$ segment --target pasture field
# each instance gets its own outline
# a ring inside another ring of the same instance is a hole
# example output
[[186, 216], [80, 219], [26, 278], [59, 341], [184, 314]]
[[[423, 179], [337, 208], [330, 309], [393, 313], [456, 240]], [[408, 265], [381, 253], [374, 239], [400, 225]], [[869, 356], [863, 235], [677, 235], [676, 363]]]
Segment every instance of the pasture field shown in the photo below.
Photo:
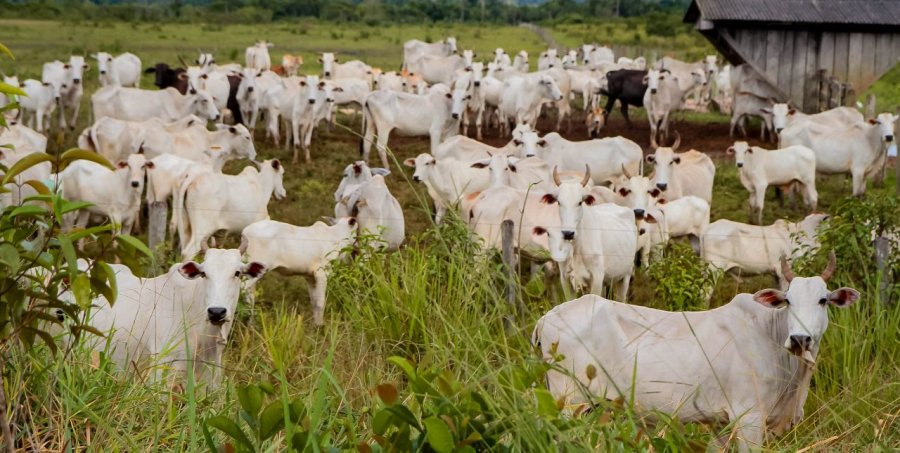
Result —
[[[238, 423], [255, 440], [239, 402], [242, 385], [266, 382], [275, 386], [267, 401], [298, 402], [302, 416], [254, 450], [279, 452], [294, 444], [312, 450], [388, 451], [380, 443], [412, 437], [421, 433], [416, 426], [445, 422], [454, 447], [506, 451], [701, 451], [713, 439], [730, 435], [729, 426], [684, 425], [665, 416], [647, 417], [620, 402], [602, 403], [593, 412], [574, 418], [561, 413], [543, 390], [541, 362], [528, 343], [535, 320], [566, 297], [556, 282], [523, 273], [518, 284], [522, 314], [504, 302], [504, 277], [498, 257], [479, 255], [458, 221], [432, 226], [427, 193], [399, 163], [429, 149], [426, 138], [392, 138], [390, 145], [395, 158], [387, 184], [403, 206], [407, 228], [406, 247], [387, 255], [364, 251], [350, 262], [337, 264], [329, 283], [325, 327], [312, 327], [305, 279], [272, 273], [263, 278], [255, 311], [242, 307], [226, 349], [222, 385], [217, 389], [196, 388], [191, 382], [176, 392], [117, 371], [104, 358], [78, 348], [53, 357], [45, 348], [30, 354], [14, 353], [4, 368], [8, 406], [22, 448], [56, 451], [208, 451], [202, 422], [218, 414]], [[870, 184], [865, 203], [851, 201], [849, 177], [819, 177], [819, 209], [833, 214], [847, 231], [830, 233], [828, 245], [839, 246], [839, 270], [832, 286], [852, 286], [864, 293], [861, 302], [845, 310], [833, 311], [801, 423], [765, 445], [773, 451], [889, 451], [900, 447], [900, 309], [879, 302], [870, 245], [855, 238], [867, 237], [867, 215], [898, 212], [892, 168], [883, 189]], [[4, 73], [39, 78], [41, 63], [76, 53], [131, 51], [141, 57], [145, 67], [160, 60], [175, 65], [178, 54], [193, 60], [199, 48], [216, 51], [217, 62], [243, 61], [243, 49], [259, 38], [274, 42], [273, 63], [285, 52], [303, 54], [305, 73], [320, 70], [313, 54], [328, 50], [390, 70], [399, 67], [403, 41], [414, 37], [436, 39], [451, 35], [484, 58], [498, 45], [511, 53], [526, 48], [534, 64], [544, 41], [522, 27], [456, 25], [355, 27], [304, 21], [257, 26], [118, 23], [69, 23], [5, 20], [0, 21], [0, 41], [13, 51], [17, 61], [0, 60]], [[265, 142], [260, 129], [255, 140], [260, 159], [278, 157], [286, 164], [286, 199], [269, 203], [271, 218], [303, 226], [333, 212], [333, 194], [345, 165], [359, 158], [359, 117], [343, 113], [334, 131], [322, 126], [312, 141], [312, 163], [290, 164], [290, 152]], [[683, 135], [682, 148], [710, 152], [717, 165], [712, 217], [747, 221], [747, 193], [740, 184], [734, 162], [722, 153], [730, 144], [727, 118], [712, 114], [684, 114], [672, 127]], [[682, 307], [659, 297], [664, 287], [675, 287], [691, 309], [707, 308], [696, 301], [701, 263], [676, 245], [656, 271], [669, 269], [662, 279], [637, 271], [629, 302], [668, 309]], [[735, 279], [720, 278], [711, 305], [722, 305], [738, 292], [752, 292], [776, 284], [769, 277]], [[616, 111], [604, 135], [624, 135], [647, 148], [649, 129], [640, 111], [633, 112], [634, 129], [628, 129]], [[763, 223], [804, 217], [801, 207], [780, 206], [770, 190]], [[399, 401], [409, 410], [386, 420], [380, 414], [393, 388], [399, 389]], [[53, 131], [50, 153], [72, 148], [77, 132]], [[87, 71], [85, 104], [78, 128], [87, 127], [89, 93], [97, 89], [97, 73]], [[579, 108], [570, 138], [587, 139]], [[809, 273], [821, 271], [824, 253], [805, 261]], [[419, 371], [409, 374], [392, 356], [407, 358]], [[472, 426], [486, 427], [478, 438], [465, 439]], [[506, 142], [491, 130], [485, 140], [495, 145]], [[552, 118], [545, 118], [539, 128], [549, 132]], [[242, 162], [225, 168], [233, 174], [246, 164]], [[152, 88], [152, 78], [145, 76], [141, 87]], [[163, 252], [163, 268], [175, 260]], [[232, 234], [225, 244], [238, 245]]]

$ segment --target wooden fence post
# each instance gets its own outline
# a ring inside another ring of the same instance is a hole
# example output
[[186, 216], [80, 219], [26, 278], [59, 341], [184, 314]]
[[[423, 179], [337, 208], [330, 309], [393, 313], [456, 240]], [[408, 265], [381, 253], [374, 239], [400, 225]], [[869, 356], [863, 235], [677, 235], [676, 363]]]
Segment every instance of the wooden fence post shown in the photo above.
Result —
[[[900, 145], [898, 145], [898, 132], [900, 132], [900, 126], [895, 123], [894, 136], [895, 136], [894, 145], [897, 151], [894, 161], [896, 179], [895, 182], [896, 187], [895, 192], [896, 196], [900, 197]], [[896, 111], [897, 115], [900, 115], [900, 107], [898, 107]], [[887, 160], [887, 157], [884, 158]]]
[[514, 224], [512, 220], [507, 219], [502, 222], [501, 227], [502, 251], [502, 257], [506, 279], [506, 302], [515, 309], [515, 314], [517, 318], [521, 315], [521, 311], [517, 301], [515, 272], [516, 266], [515, 262], [516, 258], [514, 248]]
[[866, 98], [865, 111], [865, 117], [866, 119], [870, 118], [874, 118], [876, 115], [876, 98], [874, 94], [868, 94]]
[[877, 272], [879, 273], [879, 298], [882, 304], [890, 304], [890, 285], [891, 274], [888, 266], [890, 249], [890, 241], [885, 237], [880, 235], [874, 240]]
[[154, 202], [150, 204], [148, 216], [148, 245], [151, 250], [155, 250], [158, 245], [164, 242], [167, 230], [167, 220], [168, 206], [166, 201]]

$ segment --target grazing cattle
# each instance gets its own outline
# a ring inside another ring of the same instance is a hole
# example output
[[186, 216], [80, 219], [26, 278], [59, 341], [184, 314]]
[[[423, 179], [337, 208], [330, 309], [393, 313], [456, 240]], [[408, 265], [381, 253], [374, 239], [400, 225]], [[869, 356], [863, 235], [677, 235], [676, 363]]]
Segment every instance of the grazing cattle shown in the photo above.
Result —
[[[329, 265], [332, 260], [340, 258], [341, 251], [352, 244], [358, 229], [357, 220], [351, 217], [337, 218], [331, 226], [323, 222], [317, 222], [307, 227], [301, 227], [271, 220], [261, 220], [248, 225], [242, 232], [241, 248], [248, 259], [263, 264], [267, 270], [276, 270], [285, 275], [301, 275], [306, 277], [310, 301], [312, 308], [314, 325], [319, 326], [324, 324], [324, 311]], [[258, 278], [249, 279], [246, 293], [251, 295]]]
[[369, 83], [365, 79], [351, 78], [343, 78], [329, 81], [333, 88], [333, 97], [334, 101], [331, 105], [329, 119], [330, 126], [333, 126], [336, 122], [336, 110], [333, 106], [345, 105], [358, 106], [361, 112], [366, 99], [371, 92]]
[[57, 60], [43, 65], [42, 76], [42, 81], [52, 85], [56, 96], [59, 109], [59, 128], [66, 128], [65, 112], [68, 108], [72, 111], [70, 128], [74, 131], [83, 94], [83, 72], [89, 68], [82, 56], [71, 56], [68, 62], [64, 63]]
[[801, 420], [812, 374], [828, 322], [828, 304], [844, 307], [859, 299], [859, 293], [850, 287], [829, 291], [826, 284], [835, 269], [833, 258], [822, 275], [809, 278], [795, 277], [786, 262], [783, 266], [791, 281], [785, 292], [767, 288], [754, 294], [739, 294], [723, 307], [701, 312], [671, 312], [614, 302], [591, 294], [555, 307], [537, 321], [531, 343], [540, 348], [544, 361], [555, 362], [561, 369], [547, 372], [547, 386], [554, 399], [564, 404], [590, 405], [597, 399], [626, 399], [624, 404], [645, 410], [665, 412], [681, 421], [733, 424], [739, 451], [761, 448], [767, 433], [781, 434]]
[[249, 118], [249, 128], [254, 131], [259, 115], [260, 111], [268, 109], [266, 93], [274, 87], [281, 84], [281, 78], [275, 73], [271, 71], [262, 71], [262, 72], [247, 68], [242, 73], [235, 97], [237, 102], [240, 106], [241, 114], [242, 118]]
[[733, 96], [732, 114], [729, 133], [731, 137], [734, 137], [734, 131], [736, 126], [738, 126], [743, 136], [747, 136], [745, 125], [747, 118], [752, 117], [758, 117], [762, 119], [762, 123], [760, 137], [761, 140], [765, 140], [768, 133], [774, 139], [772, 123], [772, 117], [768, 112], [777, 100], [771, 97], [761, 97], [751, 92], [743, 91], [737, 91]]
[[820, 124], [843, 128], [857, 122], [863, 121], [865, 117], [857, 110], [850, 107], [837, 107], [823, 112], [812, 114], [805, 114], [796, 110], [785, 103], [775, 103], [771, 109], [764, 109], [764, 113], [771, 114], [772, 118], [772, 125], [776, 134], [780, 134], [782, 130], [796, 123], [810, 121]]
[[554, 48], [555, 49], [550, 49], [540, 54], [538, 61], [538, 70], [541, 71], [549, 69], [556, 67], [562, 67], [561, 61], [558, 55], [558, 51]]
[[371, 82], [373, 76], [372, 67], [359, 60], [354, 60], [344, 63], [340, 63], [333, 53], [323, 53], [319, 60], [323, 67], [322, 72], [324, 79], [330, 79], [355, 78], [364, 80]]
[[160, 89], [172, 87], [182, 94], [187, 94], [188, 86], [186, 71], [184, 68], [171, 68], [168, 64], [162, 63], [157, 63], [154, 67], [148, 68], [143, 72], [148, 74], [153, 73], [155, 77], [154, 85]]
[[49, 119], [57, 105], [54, 90], [51, 84], [32, 79], [27, 79], [19, 85], [27, 95], [19, 99], [22, 122], [28, 124], [33, 129], [40, 133], [44, 132], [45, 121], [48, 129], [50, 128]]
[[104, 166], [87, 160], [75, 161], [58, 174], [59, 184], [62, 195], [68, 201], [85, 201], [92, 204], [66, 216], [65, 221], [67, 229], [71, 229], [73, 225], [82, 228], [87, 226], [92, 214], [106, 216], [112, 225], [114, 234], [130, 234], [133, 225], [139, 214], [147, 167], [152, 168], [153, 164], [147, 161], [143, 154], [138, 153], [128, 156], [127, 160], [117, 162], [115, 171]]
[[334, 194], [335, 203], [335, 217], [349, 217], [351, 213], [351, 209], [348, 203], [360, 186], [361, 185], [371, 180], [374, 175], [379, 175], [386, 176], [390, 174], [389, 170], [382, 168], [371, 168], [363, 161], [358, 161], [347, 165], [344, 170], [342, 179], [337, 189]]
[[[551, 133], [536, 141], [536, 146], [526, 146], [526, 157], [531, 157], [530, 150], [534, 150], [534, 155], [546, 161], [551, 167], [556, 166], [562, 171], [582, 171], [587, 164], [591, 170], [591, 177], [596, 184], [602, 184], [622, 175], [623, 168], [632, 173], [638, 173], [642, 156], [642, 151], [639, 145], [623, 137], [610, 137], [585, 141], [570, 141], [555, 133]], [[536, 133], [531, 132], [523, 135], [523, 141], [536, 140]]]
[[424, 55], [412, 63], [408, 68], [411, 73], [422, 78], [426, 82], [430, 84], [442, 83], [450, 86], [457, 71], [464, 69], [468, 66], [464, 58], [458, 55], [442, 56], [428, 55]]
[[273, 47], [273, 44], [264, 40], [257, 42], [254, 46], [246, 48], [245, 53], [246, 67], [247, 67], [261, 71], [271, 70], [271, 60], [269, 52], [269, 48]]
[[147, 193], [146, 197], [148, 204], [166, 201], [176, 193], [180, 184], [192, 174], [211, 171], [221, 173], [222, 168], [229, 159], [229, 155], [216, 148], [211, 148], [206, 150], [209, 160], [205, 162], [200, 162], [169, 153], [163, 153], [149, 160], [152, 164], [147, 171]]
[[276, 146], [280, 145], [280, 124], [285, 122], [285, 147], [289, 147], [292, 142], [292, 127], [291, 122], [295, 100], [300, 96], [308, 94], [305, 83], [306, 79], [302, 77], [291, 76], [281, 79], [280, 83], [272, 87], [263, 95], [265, 99], [262, 103], [267, 106], [267, 120], [266, 133], [267, 137], [272, 137]]
[[294, 76], [298, 75], [298, 72], [303, 63], [302, 56], [298, 55], [284, 54], [282, 57], [282, 61], [281, 65], [284, 71], [283, 75], [290, 76]]
[[646, 161], [655, 165], [653, 180], [655, 185], [662, 193], [665, 198], [671, 201], [686, 196], [696, 196], [704, 200], [708, 203], [712, 203], [712, 193], [715, 174], [715, 165], [707, 155], [693, 149], [683, 153], [676, 153], [680, 143], [680, 135], [676, 134], [676, 140], [671, 147], [657, 147], [653, 153], [646, 156]]
[[712, 267], [727, 271], [739, 271], [743, 274], [775, 274], [782, 289], [787, 287], [787, 280], [778, 261], [783, 257], [793, 259], [802, 249], [813, 249], [818, 248], [817, 230], [821, 223], [829, 217], [825, 214], [811, 214], [800, 222], [794, 223], [781, 219], [769, 226], [755, 226], [723, 219], [713, 222], [703, 232], [701, 238], [701, 255]]
[[[44, 183], [51, 177], [52, 166], [50, 162], [43, 162], [37, 165], [32, 166], [19, 173], [8, 183], [3, 187], [7, 190], [0, 194], [0, 209], [10, 206], [21, 206], [28, 197], [38, 195], [38, 191], [28, 182], [33, 181]], [[45, 140], [44, 136], [22, 126], [18, 125], [12, 125], [10, 130], [0, 133], [0, 157], [0, 163], [7, 168], [10, 168], [26, 156], [36, 153], [44, 153], [43, 149], [33, 146], [33, 135], [37, 135]], [[6, 146], [13, 146], [12, 150], [4, 147]]]
[[601, 93], [607, 96], [608, 100], [604, 110], [606, 113], [607, 118], [617, 99], [620, 104], [622, 113], [630, 129], [632, 126], [628, 114], [628, 106], [644, 107], [644, 98], [647, 87], [646, 79], [648, 72], [644, 70], [618, 70], [606, 72], [606, 86], [604, 90], [601, 86]]
[[[377, 75], [374, 83], [378, 90], [395, 91], [399, 91], [403, 92], [407, 91], [405, 88], [404, 76], [399, 73], [392, 71], [388, 72], [383, 72]], [[408, 71], [406, 71], [407, 75]]]
[[657, 197], [643, 218], [637, 220], [640, 231], [639, 242], [639, 247], [641, 254], [641, 262], [644, 266], [650, 263], [651, 252], [661, 246], [665, 246], [671, 238], [688, 237], [694, 251], [699, 254], [700, 250], [700, 240], [703, 230], [710, 224], [710, 204], [701, 198], [694, 196], [686, 196], [670, 202], [661, 197]]
[[123, 370], [155, 370], [152, 374], [155, 379], [159, 379], [163, 370], [174, 370], [177, 374], [171, 384], [181, 387], [191, 375], [194, 381], [215, 388], [220, 380], [223, 353], [235, 314], [240, 290], [240, 277], [260, 278], [265, 269], [262, 264], [255, 262], [243, 264], [239, 250], [211, 249], [205, 251], [203, 263], [189, 261], [173, 265], [165, 274], [154, 278], [135, 277], [127, 267], [114, 264], [117, 296], [115, 305], [101, 296], [94, 300], [88, 321], [89, 325], [102, 332], [104, 336], [93, 336], [88, 341], [90, 347], [96, 351], [109, 353], [116, 365]]
[[114, 57], [110, 54], [105, 52], [99, 52], [91, 56], [97, 60], [97, 69], [101, 86], [127, 86], [139, 88], [141, 75], [141, 60], [133, 54], [127, 52]]
[[528, 73], [530, 69], [529, 64], [528, 54], [525, 50], [521, 50], [521, 51], [517, 53], [513, 61], [512, 65], [512, 69], [519, 72], [524, 73]]
[[196, 116], [191, 115], [180, 120], [172, 122], [164, 122], [156, 118], [138, 122], [124, 121], [106, 117], [102, 118], [89, 128], [85, 129], [78, 139], [78, 146], [83, 149], [93, 150], [113, 162], [126, 159], [129, 155], [143, 150], [144, 154], [151, 158], [164, 153], [173, 153], [196, 161], [206, 161], [202, 151], [211, 146], [226, 147], [228, 154], [234, 153], [249, 158], [255, 157], [255, 151], [249, 139], [249, 134], [242, 125], [230, 127], [231, 134], [235, 139], [239, 137], [244, 140], [230, 140], [223, 131], [227, 126], [221, 126], [217, 132], [209, 132], [205, 127], [205, 123]]
[[594, 44], [586, 44], [582, 46], [583, 64], [592, 67], [604, 63], [610, 63], [615, 62], [614, 52], [606, 46], [598, 46]]
[[398, 201], [391, 193], [384, 181], [384, 176], [375, 173], [371, 179], [361, 184], [350, 195], [347, 204], [353, 217], [359, 221], [359, 232], [374, 236], [373, 246], [390, 251], [397, 250], [404, 240], [405, 236], [405, 227], [403, 211]]
[[415, 39], [404, 42], [403, 51], [403, 69], [409, 69], [411, 64], [423, 56], [429, 55], [438, 56], [449, 56], [457, 53], [457, 43], [455, 37], [449, 37], [444, 40], [436, 43], [428, 43]]
[[504, 82], [498, 110], [501, 116], [501, 129], [508, 128], [510, 120], [518, 124], [527, 124], [534, 128], [540, 113], [541, 107], [544, 102], [556, 102], [565, 99], [559, 86], [554, 78], [546, 74], [534, 74], [536, 75], [519, 76], [508, 79]]
[[305, 159], [308, 163], [311, 159], [310, 149], [313, 131], [321, 121], [329, 118], [334, 101], [334, 91], [339, 90], [334, 88], [330, 81], [318, 79], [318, 76], [309, 76], [301, 85], [307, 88], [307, 96], [295, 96], [292, 110], [291, 121], [294, 143], [293, 163], [299, 163], [299, 150], [302, 146], [305, 153]]
[[204, 91], [199, 91], [195, 94], [183, 95], [173, 88], [156, 91], [112, 86], [102, 88], [93, 94], [91, 99], [94, 115], [97, 120], [106, 117], [129, 121], [141, 121], [156, 118], [169, 122], [178, 120], [190, 115], [195, 114], [203, 118], [215, 121], [220, 118], [220, 113], [212, 97]]
[[571, 83], [571, 92], [575, 94], [581, 94], [583, 101], [583, 110], [587, 111], [590, 107], [592, 98], [595, 93], [599, 92], [600, 87], [600, 83], [597, 77], [598, 74], [594, 71], [567, 70]]
[[450, 208], [458, 204], [464, 195], [482, 191], [490, 187], [490, 176], [488, 172], [474, 168], [475, 162], [452, 159], [438, 159], [427, 153], [423, 153], [414, 158], [409, 158], [404, 161], [404, 165], [416, 169], [412, 177], [413, 181], [425, 184], [427, 190], [435, 205], [435, 222], [440, 223]]
[[668, 116], [681, 105], [682, 92], [679, 87], [678, 78], [666, 70], [648, 70], [646, 80], [648, 88], [645, 93], [643, 103], [647, 112], [647, 116], [650, 126], [650, 143], [652, 148], [658, 147], [657, 138], [662, 136], [663, 140], [668, 140]]
[[362, 142], [363, 152], [363, 160], [367, 161], [374, 140], [377, 133], [376, 147], [384, 167], [389, 168], [387, 157], [387, 144], [391, 132], [396, 130], [399, 135], [408, 136], [430, 135], [430, 149], [434, 150], [441, 141], [450, 136], [457, 135], [459, 130], [459, 119], [451, 117], [453, 111], [461, 112], [463, 106], [462, 99], [456, 99], [445, 85], [435, 85], [426, 96], [388, 91], [376, 91], [368, 96], [364, 110], [365, 135]]
[[224, 121], [224, 112], [231, 111], [232, 105], [238, 104], [236, 109], [232, 113], [235, 117], [238, 123], [242, 122], [240, 114], [240, 106], [237, 102], [236, 94], [241, 81], [239, 76], [236, 76], [236, 83], [234, 94], [232, 94], [232, 89], [228, 74], [218, 71], [206, 72], [200, 67], [193, 66], [187, 68], [189, 94], [195, 94], [201, 91], [208, 93], [213, 100], [216, 108], [223, 113], [220, 117]]
[[899, 116], [888, 113], [881, 113], [877, 118], [853, 123], [843, 129], [814, 122], [802, 122], [786, 128], [781, 134], [781, 147], [803, 145], [813, 150], [816, 154], [816, 172], [825, 174], [852, 173], [853, 196], [861, 196], [865, 194], [867, 177], [882, 174], [887, 146], [894, 141], [894, 124]]
[[741, 184], [750, 192], [749, 204], [751, 221], [756, 213], [756, 223], [761, 225], [766, 189], [771, 185], [779, 186], [795, 183], [801, 185], [804, 201], [809, 211], [815, 211], [817, 203], [817, 193], [815, 185], [816, 167], [816, 155], [814, 151], [802, 145], [796, 145], [771, 151], [756, 146], [750, 147], [746, 141], [736, 141], [733, 146], [728, 148], [727, 152], [734, 155], [739, 172]]
[[268, 218], [268, 203], [273, 195], [279, 200], [287, 196], [283, 184], [284, 166], [276, 159], [259, 162], [259, 170], [253, 166], [247, 166], [239, 175], [227, 175], [210, 172], [192, 175], [182, 183], [174, 199], [173, 208], [173, 220], [177, 226], [181, 245], [182, 257], [192, 257], [204, 247], [210, 237], [219, 230], [225, 230], [233, 233], [240, 232], [251, 223]]

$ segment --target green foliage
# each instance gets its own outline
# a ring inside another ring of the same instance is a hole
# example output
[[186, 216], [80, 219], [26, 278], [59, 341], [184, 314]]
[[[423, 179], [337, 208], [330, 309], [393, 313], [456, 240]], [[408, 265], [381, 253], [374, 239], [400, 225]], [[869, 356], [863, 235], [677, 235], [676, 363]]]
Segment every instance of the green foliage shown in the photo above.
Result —
[[661, 259], [654, 260], [648, 266], [647, 273], [653, 280], [655, 294], [658, 301], [662, 301], [665, 305], [665, 309], [679, 311], [708, 309], [706, 295], [711, 292], [716, 282], [718, 273], [700, 258], [688, 244], [681, 242], [670, 242], [663, 252]]

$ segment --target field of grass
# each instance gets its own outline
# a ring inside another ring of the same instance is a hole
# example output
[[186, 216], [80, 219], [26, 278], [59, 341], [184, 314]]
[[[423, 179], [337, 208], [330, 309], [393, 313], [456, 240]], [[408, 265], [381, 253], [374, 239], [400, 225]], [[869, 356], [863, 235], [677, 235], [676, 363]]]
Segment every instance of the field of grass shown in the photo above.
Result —
[[[644, 417], [615, 401], [581, 417], [569, 417], [547, 403], [539, 377], [544, 369], [528, 343], [534, 321], [565, 297], [555, 282], [523, 274], [519, 283], [520, 315], [504, 301], [505, 278], [497, 257], [479, 255], [458, 223], [432, 227], [425, 188], [411, 183], [409, 169], [394, 166], [387, 183], [403, 207], [407, 225], [407, 246], [389, 255], [366, 253], [336, 267], [329, 284], [325, 327], [315, 329], [310, 321], [305, 279], [272, 274], [263, 279], [255, 313], [242, 307], [225, 353], [223, 386], [216, 390], [188, 386], [175, 394], [163, 384], [144, 383], [115, 370], [104, 359], [80, 349], [56, 358], [43, 349], [31, 354], [13, 353], [4, 368], [8, 405], [22, 447], [56, 451], [206, 451], [202, 421], [219, 414], [244, 425], [238, 390], [248, 383], [268, 382], [275, 386], [269, 401], [299, 401], [302, 415], [270, 440], [259, 444], [257, 451], [280, 451], [297, 442], [311, 450], [379, 450], [382, 441], [420, 435], [401, 414], [393, 417], [387, 429], [380, 415], [393, 385], [416, 423], [446, 423], [461, 451], [471, 426], [486, 426], [475, 448], [517, 451], [702, 451], [709, 440], [729, 433], [727, 426], [684, 425], [664, 417]], [[412, 37], [438, 39], [449, 34], [484, 56], [497, 46], [513, 51], [523, 48], [534, 56], [544, 44], [525, 28], [440, 25], [429, 27], [351, 27], [312, 22], [267, 25], [268, 29], [243, 25], [72, 24], [0, 20], [0, 40], [15, 53], [17, 61], [0, 60], [3, 71], [36, 78], [41, 63], [73, 52], [132, 51], [148, 63], [193, 58], [198, 49], [216, 49], [219, 62], [241, 59], [244, 48], [259, 37], [274, 41], [273, 61], [283, 52], [302, 53], [305, 71], [318, 71], [315, 52], [332, 51], [386, 68], [399, 67], [401, 42]], [[777, 451], [887, 451], [900, 446], [900, 309], [878, 303], [869, 247], [854, 243], [854, 253], [842, 254], [835, 285], [854, 286], [864, 294], [860, 304], [834, 313], [818, 362], [803, 422], [765, 447]], [[333, 211], [332, 196], [344, 166], [358, 158], [358, 118], [339, 117], [350, 129], [320, 130], [313, 142], [313, 164], [286, 165], [287, 199], [270, 203], [271, 218], [304, 226]], [[732, 162], [718, 158], [712, 218], [747, 219], [746, 196]], [[744, 278], [742, 282], [722, 278], [711, 304], [724, 304], [737, 292], [751, 292], [774, 285], [769, 277]], [[850, 193], [848, 179], [840, 177], [820, 178], [820, 209], [839, 215], [837, 202]], [[632, 284], [631, 303], [667, 308], [670, 302], [656, 297], [657, 283], [641, 270]], [[390, 142], [398, 161], [429, 149], [425, 139], [401, 139]], [[771, 195], [766, 201], [766, 224], [780, 217], [801, 219], [802, 210], [780, 207]], [[685, 115], [690, 124], [721, 134], [722, 118], [710, 115]], [[260, 134], [256, 142], [260, 158], [278, 157], [290, 163], [290, 152], [264, 143]], [[73, 146], [74, 134], [52, 134], [51, 153]], [[885, 188], [870, 188], [870, 201], [891, 198], [894, 183], [891, 171]], [[418, 373], [411, 375], [390, 356], [404, 357], [417, 364]], [[96, 89], [96, 71], [86, 75], [87, 92]], [[232, 173], [247, 164], [239, 162], [226, 168]], [[79, 127], [86, 126], [86, 108]]]

